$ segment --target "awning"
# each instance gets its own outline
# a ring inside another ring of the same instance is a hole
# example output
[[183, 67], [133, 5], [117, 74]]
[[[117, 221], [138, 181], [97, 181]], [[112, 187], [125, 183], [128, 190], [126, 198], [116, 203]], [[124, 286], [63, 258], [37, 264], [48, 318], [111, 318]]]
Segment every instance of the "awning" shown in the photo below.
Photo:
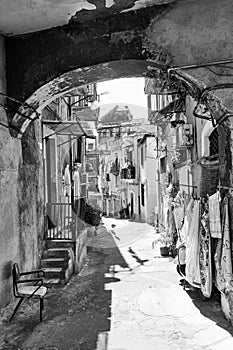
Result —
[[149, 118], [150, 122], [155, 123], [163, 122], [164, 121], [169, 120], [169, 116], [170, 118], [173, 114], [174, 113], [185, 113], [185, 97], [183, 96], [181, 96], [170, 103], [159, 111], [152, 111]]
[[83, 121], [79, 122], [75, 121], [57, 121], [46, 120], [42, 121], [42, 125], [44, 125], [51, 129], [53, 132], [47, 136], [46, 135], [47, 138], [54, 135], [73, 136], [77, 137], [80, 136], [85, 136], [88, 138], [95, 138], [93, 131], [88, 123], [89, 122]]

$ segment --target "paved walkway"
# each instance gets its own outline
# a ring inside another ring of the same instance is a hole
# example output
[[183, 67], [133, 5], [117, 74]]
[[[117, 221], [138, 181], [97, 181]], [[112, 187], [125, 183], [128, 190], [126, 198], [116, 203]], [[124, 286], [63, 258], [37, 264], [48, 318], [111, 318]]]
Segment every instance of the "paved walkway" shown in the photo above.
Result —
[[[227, 350], [233, 349], [233, 328], [223, 317], [219, 303], [215, 300], [204, 302], [197, 291], [190, 290], [184, 291], [179, 283], [179, 277], [176, 271], [176, 266], [172, 258], [154, 258], [159, 256], [159, 245], [152, 249], [151, 243], [156, 236], [154, 229], [145, 229], [145, 224], [135, 224], [142, 235], [131, 243], [131, 249], [146, 263], [140, 264], [134, 259], [127, 246], [120, 247], [121, 243], [115, 240], [124, 258], [133, 270], [127, 272], [115, 269], [115, 275], [120, 279], [119, 283], [113, 283], [107, 286], [112, 292], [112, 310], [111, 329], [108, 335], [108, 350], [148, 349], [171, 350], [197, 350], [201, 349], [212, 350]], [[123, 233], [120, 226], [115, 230], [121, 238]], [[108, 226], [109, 218], [106, 224]]]
[[[8, 323], [9, 316], [12, 310], [12, 305], [3, 310], [0, 320], [0, 350], [140, 350], [175, 350], [233, 350], [233, 326], [223, 317], [218, 300], [204, 302], [197, 291], [188, 290], [184, 291], [179, 283], [179, 278], [173, 258], [160, 258], [158, 243], [152, 250], [152, 241], [157, 237], [154, 228], [144, 223], [138, 223], [125, 220], [108, 219], [104, 218], [104, 225], [97, 230], [97, 235], [88, 239], [89, 252], [87, 262], [80, 275], [74, 276], [69, 284], [61, 288], [49, 290], [45, 306], [44, 319], [43, 323], [38, 323], [38, 304], [25, 304], [16, 316], [12, 323]], [[113, 223], [116, 225], [112, 234], [105, 227], [110, 230]]]

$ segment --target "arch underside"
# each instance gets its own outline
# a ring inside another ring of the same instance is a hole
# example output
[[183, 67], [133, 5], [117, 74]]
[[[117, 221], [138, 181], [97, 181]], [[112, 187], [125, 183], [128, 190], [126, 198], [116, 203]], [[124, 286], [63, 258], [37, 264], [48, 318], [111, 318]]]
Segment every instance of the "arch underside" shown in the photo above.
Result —
[[[153, 66], [163, 70], [170, 68], [179, 67], [179, 78], [185, 82], [188, 90], [194, 88], [196, 96], [206, 87], [229, 83], [228, 90], [224, 88], [216, 89], [209, 94], [216, 95], [225, 104], [228, 111], [233, 111], [231, 93], [233, 85], [231, 74], [225, 74], [227, 69], [232, 72], [233, 64], [229, 62], [228, 67], [221, 66], [221, 62], [228, 61], [232, 58], [233, 46], [232, 38], [233, 28], [233, 4], [231, 0], [212, 0], [210, 5], [210, 0], [199, 0], [188, 2], [173, 2], [169, 4], [160, 4], [136, 11], [114, 14], [107, 18], [101, 18], [91, 22], [75, 23], [39, 32], [13, 37], [6, 38], [7, 77], [8, 95], [27, 102], [39, 112], [47, 104], [55, 98], [75, 88], [89, 83], [125, 77], [147, 76], [148, 66]], [[18, 114], [13, 117], [12, 126], [23, 132], [35, 116], [30, 108], [22, 112], [26, 117]], [[222, 118], [225, 112], [211, 97], [208, 102], [213, 114], [217, 109], [216, 118]], [[212, 62], [211, 70], [204, 67]], [[220, 69], [217, 73], [212, 71], [212, 67]]]
[[[87, 84], [110, 80], [122, 78], [142, 77], [146, 77], [149, 69], [157, 69], [157, 65], [156, 63], [143, 60], [124, 60], [120, 61], [116, 61], [104, 63], [89, 67], [80, 68], [66, 73], [44, 85], [32, 94], [26, 101], [27, 104], [33, 108], [26, 108], [22, 107], [20, 110], [20, 114], [15, 114], [11, 124], [13, 128], [12, 132], [14, 136], [21, 136], [25, 131], [27, 127], [37, 116], [35, 109], [39, 114], [43, 108], [56, 98], [64, 95], [76, 88]], [[17, 135], [17, 129], [19, 132]]]

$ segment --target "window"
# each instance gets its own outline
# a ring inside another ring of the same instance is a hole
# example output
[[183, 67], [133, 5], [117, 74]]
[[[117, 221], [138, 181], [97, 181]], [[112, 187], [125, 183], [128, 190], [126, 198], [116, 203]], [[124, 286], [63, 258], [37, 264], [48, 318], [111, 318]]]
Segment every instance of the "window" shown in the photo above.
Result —
[[141, 203], [143, 207], [145, 204], [144, 189], [144, 184], [141, 184]]
[[88, 145], [88, 149], [89, 151], [94, 149], [94, 144], [93, 143], [89, 143]]
[[210, 135], [209, 138], [209, 154], [210, 156], [217, 155], [219, 152], [219, 137], [218, 130], [216, 127]]
[[141, 165], [144, 165], [144, 149], [142, 145], [141, 148]]
[[166, 173], [166, 157], [162, 157], [164, 158], [160, 158], [160, 173], [162, 174]]
[[115, 175], [115, 187], [118, 187], [118, 177], [119, 176]]
[[131, 162], [132, 164], [133, 158], [132, 152], [133, 153], [132, 151], [128, 151], [127, 156], [127, 160], [130, 164]]

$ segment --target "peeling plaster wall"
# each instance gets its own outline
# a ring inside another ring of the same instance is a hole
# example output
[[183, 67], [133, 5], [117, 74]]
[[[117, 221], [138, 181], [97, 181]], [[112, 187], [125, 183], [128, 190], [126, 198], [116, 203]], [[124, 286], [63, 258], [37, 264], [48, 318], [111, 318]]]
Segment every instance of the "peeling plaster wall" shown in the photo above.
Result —
[[[0, 126], [0, 195], [0, 235], [1, 239], [0, 250], [0, 308], [7, 303], [12, 295], [11, 280], [11, 267], [13, 262], [19, 260], [18, 250], [19, 244], [18, 240], [19, 228], [18, 212], [17, 193], [17, 168], [21, 157], [20, 146], [20, 142], [17, 140], [12, 140], [8, 129], [2, 126]], [[6, 80], [5, 76], [6, 72], [5, 61], [5, 55], [4, 40], [2, 36], [0, 36], [0, 91], [4, 93], [6, 89]], [[0, 121], [5, 124], [7, 124], [7, 119], [4, 108], [0, 107]], [[0, 102], [4, 102], [2, 98]]]
[[10, 68], [8, 72], [8, 91], [11, 96], [17, 97], [23, 99], [27, 98], [40, 87], [57, 77], [65, 73], [78, 68], [85, 67], [116, 60], [133, 59], [142, 59], [146, 57], [146, 52], [143, 48], [147, 29], [152, 19], [161, 18], [164, 12], [170, 9], [172, 5], [164, 5], [154, 6], [141, 10], [112, 15], [107, 18], [98, 18], [94, 21], [88, 21], [83, 23], [75, 22], [68, 25], [30, 34], [6, 38], [7, 54], [7, 63]]
[[[23, 162], [23, 156], [21, 144], [21, 140], [17, 139], [11, 137], [8, 128], [0, 126], [0, 229], [0, 235], [1, 239], [0, 250], [0, 309], [10, 302], [13, 297], [11, 268], [14, 262], [18, 262], [22, 269], [29, 269], [37, 265], [38, 255], [38, 234], [43, 226], [43, 219], [41, 209], [41, 197], [38, 191], [42, 168], [39, 167], [36, 172], [28, 167], [24, 167]], [[4, 38], [0, 35], [0, 91], [5, 93], [6, 87], [6, 77]], [[7, 125], [7, 117], [4, 109], [0, 106], [0, 121]], [[30, 187], [30, 179], [33, 183], [33, 188]], [[33, 154], [37, 159], [37, 153]], [[0, 102], [4, 102], [2, 98]]]
[[[233, 4], [231, 0], [198, 0], [189, 2], [179, 1], [164, 3], [133, 11], [111, 14], [101, 17], [96, 17], [94, 21], [87, 18], [80, 21], [81, 16], [79, 12], [67, 25], [29, 34], [6, 37], [8, 76], [8, 95], [24, 100], [26, 99], [36, 107], [60, 91], [63, 91], [76, 82], [71, 77], [71, 71], [79, 75], [81, 68], [81, 74], [90, 76], [93, 67], [114, 62], [124, 62], [128, 60], [143, 61], [148, 65], [152, 65], [162, 68], [173, 66], [203, 64], [209, 62], [227, 60], [232, 57], [233, 45], [232, 41], [233, 27], [232, 19], [233, 11]], [[205, 69], [199, 76], [197, 83], [203, 86], [209, 79], [209, 72]], [[229, 102], [229, 98], [224, 90], [224, 101]], [[21, 127], [22, 120], [18, 118], [15, 122]], [[107, 74], [107, 66], [104, 75], [111, 77], [111, 73]], [[78, 78], [76, 86], [80, 86], [81, 82]], [[84, 84], [89, 82], [84, 77]], [[97, 67], [96, 76], [100, 73]], [[94, 79], [90, 82], [98, 81]]]
[[77, 20], [64, 26], [38, 32], [7, 38], [7, 63], [10, 67], [8, 74], [8, 91], [10, 95], [23, 99], [28, 98], [35, 90], [64, 73], [78, 68], [116, 60], [135, 59], [150, 59], [162, 66], [171, 65], [176, 66], [202, 63], [227, 59], [231, 58], [233, 47], [232, 39], [233, 29], [232, 19], [233, 13], [233, 4], [231, 0], [197, 0], [188, 2], [175, 2], [168, 4], [155, 5], [147, 8], [112, 15], [105, 18], [97, 18], [93, 21], [85, 21], [81, 23]]

